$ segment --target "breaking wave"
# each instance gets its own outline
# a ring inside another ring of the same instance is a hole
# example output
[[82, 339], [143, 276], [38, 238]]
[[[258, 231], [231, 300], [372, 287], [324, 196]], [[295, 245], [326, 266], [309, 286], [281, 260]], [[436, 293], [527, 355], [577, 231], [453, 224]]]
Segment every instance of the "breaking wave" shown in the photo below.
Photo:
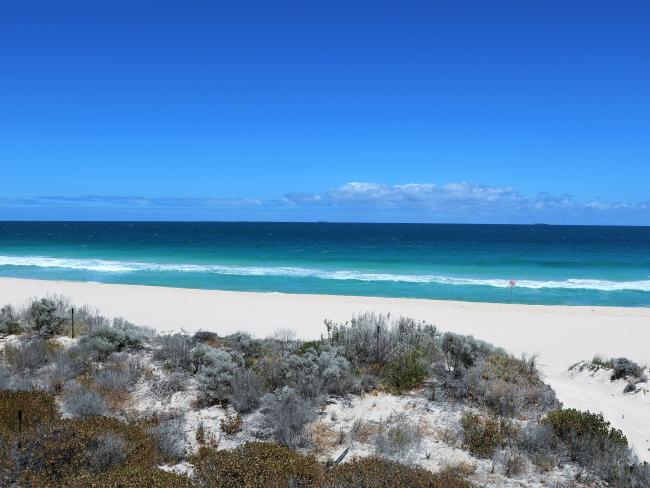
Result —
[[[154, 272], [207, 273], [237, 276], [269, 276], [374, 282], [430, 283], [447, 285], [484, 286], [505, 288], [509, 287], [508, 279], [499, 279], [471, 278], [424, 274], [404, 274], [382, 273], [347, 270], [327, 270], [314, 268], [271, 266], [237, 266], [210, 264], [182, 264], [118, 261], [95, 259], [74, 259], [39, 256], [0, 256], [0, 266], [48, 268], [111, 273]], [[563, 281], [525, 280], [517, 281], [516, 287], [532, 289], [578, 289], [604, 291], [650, 291], [650, 280], [628, 281], [615, 281], [591, 279], [568, 279]]]

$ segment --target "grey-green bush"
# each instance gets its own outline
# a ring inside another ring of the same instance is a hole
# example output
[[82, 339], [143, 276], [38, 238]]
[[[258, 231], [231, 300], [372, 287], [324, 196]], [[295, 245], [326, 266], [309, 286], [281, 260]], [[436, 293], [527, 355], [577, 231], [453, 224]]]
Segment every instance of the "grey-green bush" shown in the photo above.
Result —
[[25, 314], [28, 323], [34, 331], [44, 337], [50, 337], [62, 334], [66, 326], [70, 322], [69, 305], [68, 300], [62, 297], [54, 296], [33, 301], [28, 307]]
[[494, 347], [486, 342], [476, 339], [471, 336], [465, 336], [449, 332], [447, 332], [442, 335], [441, 348], [444, 355], [448, 370], [461, 374], [463, 370], [473, 366], [480, 358], [485, 358], [491, 354], [496, 353], [506, 354], [503, 350]]
[[54, 355], [53, 364], [47, 374], [50, 390], [55, 393], [61, 392], [67, 382], [76, 378], [84, 371], [87, 365], [83, 359], [77, 355], [72, 351], [57, 351]]
[[6, 360], [11, 369], [15, 373], [22, 373], [33, 372], [43, 367], [49, 362], [51, 355], [46, 341], [39, 337], [35, 337], [21, 340], [16, 346], [7, 346], [5, 353]]
[[551, 469], [557, 465], [563, 456], [563, 449], [558, 438], [551, 427], [547, 423], [536, 421], [531, 421], [526, 424], [518, 433], [514, 442], [519, 449], [527, 454], [533, 463], [539, 468], [543, 470], [547, 470]]
[[186, 443], [184, 427], [184, 423], [182, 417], [175, 417], [160, 421], [158, 425], [148, 430], [148, 432], [157, 444], [158, 448], [163, 455], [172, 460], [177, 461], [182, 460], [186, 453]]
[[86, 464], [89, 470], [96, 473], [101, 473], [106, 471], [111, 468], [120, 464], [126, 459], [128, 452], [128, 446], [126, 442], [123, 438], [111, 433], [101, 435], [97, 438], [93, 439], [86, 452]]
[[290, 387], [284, 387], [272, 393], [268, 393], [262, 398], [260, 410], [263, 416], [262, 423], [270, 432], [275, 441], [285, 446], [293, 448], [307, 444], [308, 440], [304, 427], [315, 417], [310, 402]]
[[191, 353], [194, 343], [193, 339], [185, 334], [163, 335], [157, 339], [158, 346], [154, 351], [154, 359], [163, 362], [166, 368], [176, 371], [188, 371], [192, 368]]
[[22, 331], [22, 326], [18, 315], [13, 306], [9, 305], [4, 305], [0, 310], [0, 334], [20, 334]]
[[422, 441], [422, 433], [419, 427], [405, 419], [400, 419], [389, 427], [383, 425], [375, 436], [374, 441], [375, 453], [381, 457], [394, 460], [404, 460], [412, 450], [418, 448]]
[[94, 377], [95, 383], [99, 389], [114, 392], [123, 392], [132, 387], [139, 378], [138, 370], [132, 370], [127, 367], [127, 365], [113, 364], [99, 370]]
[[192, 352], [192, 356], [194, 364], [198, 368], [197, 377], [199, 385], [200, 402], [207, 405], [216, 403], [226, 401], [232, 390], [231, 385], [237, 370], [245, 364], [240, 354], [233, 351], [212, 348], [203, 344], [199, 344]]
[[100, 360], [104, 359], [112, 353], [123, 351], [129, 349], [136, 350], [140, 349], [154, 336], [154, 332], [149, 329], [137, 326], [129, 322], [122, 319], [114, 319], [112, 325], [102, 324], [92, 328], [86, 334], [82, 336], [79, 342], [79, 348], [93, 358]]
[[643, 369], [636, 363], [632, 361], [627, 358], [612, 358], [611, 361], [612, 366], [612, 370], [611, 381], [618, 379], [632, 377], [637, 378], [642, 375]]
[[175, 393], [187, 390], [188, 384], [188, 376], [186, 373], [178, 372], [172, 372], [160, 378], [156, 379], [151, 386], [152, 391], [158, 398], [168, 398]]
[[412, 319], [402, 317], [395, 319], [388, 315], [372, 313], [365, 313], [354, 316], [350, 322], [340, 323], [329, 321], [325, 322], [328, 332], [328, 340], [334, 345], [341, 347], [343, 356], [356, 367], [374, 365], [386, 365], [391, 358], [402, 353], [405, 349], [416, 350], [425, 357], [431, 360], [439, 354], [438, 338], [439, 334], [435, 326], [425, 322], [419, 322]]
[[86, 388], [79, 383], [73, 382], [66, 387], [63, 393], [62, 398], [64, 409], [73, 417], [82, 419], [97, 416], [103, 416], [108, 412], [108, 408], [103, 398], [98, 394]]
[[228, 397], [229, 402], [238, 413], [248, 413], [258, 407], [263, 393], [263, 387], [261, 378], [255, 372], [242, 368], [236, 371], [231, 381], [231, 388]]

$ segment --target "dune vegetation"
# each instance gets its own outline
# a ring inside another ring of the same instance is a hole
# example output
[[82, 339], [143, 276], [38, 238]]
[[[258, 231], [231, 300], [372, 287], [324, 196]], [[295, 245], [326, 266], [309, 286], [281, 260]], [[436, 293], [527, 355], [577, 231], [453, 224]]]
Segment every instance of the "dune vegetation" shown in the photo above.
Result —
[[[71, 302], [60, 296], [35, 299], [18, 310], [8, 305], [0, 309], [0, 486], [139, 487], [298, 487], [357, 488], [387, 486], [464, 488], [484, 486], [577, 486], [650, 487], [650, 467], [638, 461], [623, 433], [615, 429], [600, 415], [561, 407], [552, 389], [544, 383], [533, 357], [515, 357], [500, 348], [474, 338], [440, 331], [434, 325], [406, 318], [366, 313], [343, 323], [325, 322], [321, 340], [301, 342], [291, 330], [279, 330], [273, 337], [258, 339], [244, 333], [222, 336], [210, 331], [162, 335], [119, 318], [111, 320], [88, 307], [75, 308], [73, 330]], [[638, 365], [620, 358], [594, 367], [611, 367], [613, 377], [639, 378]]]

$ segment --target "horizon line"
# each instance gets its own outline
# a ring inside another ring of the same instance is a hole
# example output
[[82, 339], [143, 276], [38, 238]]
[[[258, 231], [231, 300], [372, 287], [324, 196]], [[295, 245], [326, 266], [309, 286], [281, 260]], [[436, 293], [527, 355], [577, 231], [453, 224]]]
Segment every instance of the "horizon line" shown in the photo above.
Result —
[[276, 220], [167, 220], [163, 219], [157, 220], [115, 220], [111, 219], [97, 220], [82, 219], [44, 220], [18, 220], [0, 219], [0, 224], [11, 223], [124, 223], [219, 223], [227, 224], [230, 223], [235, 224], [239, 223], [256, 224], [309, 224], [364, 225], [456, 225], [461, 226], [466, 225], [479, 226], [528, 226], [551, 227], [636, 227], [645, 228], [650, 226], [645, 224], [628, 224], [624, 225], [616, 224], [576, 224], [536, 222], [528, 223], [506, 223], [454, 222], [427, 222], [407, 221], [401, 222], [379, 221], [347, 221], [325, 220], [296, 220], [292, 221]]

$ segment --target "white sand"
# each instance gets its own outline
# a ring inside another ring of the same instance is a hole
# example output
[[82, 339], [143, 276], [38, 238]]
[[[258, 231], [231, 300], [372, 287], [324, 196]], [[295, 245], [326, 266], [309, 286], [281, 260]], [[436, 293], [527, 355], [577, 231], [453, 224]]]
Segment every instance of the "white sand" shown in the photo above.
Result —
[[470, 334], [516, 353], [538, 354], [545, 370], [564, 371], [572, 364], [600, 353], [603, 357], [626, 356], [638, 362], [650, 362], [650, 308], [579, 307], [494, 304], [467, 302], [324, 295], [234, 292], [142, 286], [0, 278], [0, 303], [22, 304], [29, 298], [54, 293], [69, 296], [76, 305], [88, 304], [97, 307], [107, 316], [122, 316], [138, 324], [150, 326], [160, 331], [185, 330], [191, 332], [202, 329], [225, 334], [244, 329], [258, 337], [268, 336], [280, 328], [294, 328], [303, 339], [314, 339], [325, 333], [324, 318], [346, 321], [355, 313], [373, 311], [407, 316], [432, 322], [442, 330]]
[[595, 372], [585, 370], [581, 371], [575, 370], [553, 375], [546, 379], [564, 404], [580, 410], [587, 410], [600, 413], [615, 426], [623, 431], [630, 442], [635, 448], [641, 459], [650, 462], [650, 386], [646, 383], [639, 383], [637, 393], [623, 393], [627, 381], [622, 379], [615, 381], [610, 381], [611, 371], [603, 369]]
[[[570, 365], [598, 354], [607, 357], [625, 356], [640, 363], [650, 363], [650, 308], [582, 307], [493, 304], [466, 302], [343, 296], [234, 292], [142, 286], [0, 278], [0, 303], [22, 304], [30, 297], [56, 293], [71, 297], [76, 305], [91, 304], [107, 316], [122, 316], [138, 324], [150, 326], [160, 331], [185, 331], [210, 330], [222, 334], [245, 330], [259, 337], [266, 336], [281, 328], [295, 329], [300, 337], [307, 339], [317, 338], [325, 331], [323, 320], [327, 318], [343, 322], [357, 313], [371, 311], [407, 316], [432, 322], [442, 330], [474, 335], [516, 354], [538, 354], [540, 365], [549, 383], [557, 389], [559, 397], [566, 405], [587, 408], [579, 400], [586, 397], [588, 385], [581, 385], [572, 392], [565, 373]], [[633, 442], [642, 457], [650, 459], [649, 443], [650, 433], [636, 425], [632, 419], [649, 415], [647, 403], [628, 401], [613, 402], [607, 390], [592, 384], [589, 392], [592, 411], [599, 411], [598, 394], [608, 399], [607, 418], [615, 425], [634, 437]]]

